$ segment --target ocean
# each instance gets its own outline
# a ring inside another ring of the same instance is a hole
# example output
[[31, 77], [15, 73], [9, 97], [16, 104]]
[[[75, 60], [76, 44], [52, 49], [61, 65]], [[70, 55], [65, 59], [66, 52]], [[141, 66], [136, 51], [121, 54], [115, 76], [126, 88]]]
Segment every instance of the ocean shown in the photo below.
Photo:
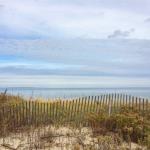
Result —
[[[16, 88], [11, 87], [13, 88], [7, 88], [7, 93], [14, 95], [18, 95], [22, 96], [26, 98], [39, 98], [52, 99], [61, 98], [66, 99], [78, 97], [87, 96], [94, 96], [103, 94], [114, 93], [120, 93], [135, 96], [139, 97], [146, 98], [150, 99], [150, 88], [43, 88], [25, 87], [27, 88], [21, 87]], [[4, 92], [6, 88], [0, 88], [0, 92]]]

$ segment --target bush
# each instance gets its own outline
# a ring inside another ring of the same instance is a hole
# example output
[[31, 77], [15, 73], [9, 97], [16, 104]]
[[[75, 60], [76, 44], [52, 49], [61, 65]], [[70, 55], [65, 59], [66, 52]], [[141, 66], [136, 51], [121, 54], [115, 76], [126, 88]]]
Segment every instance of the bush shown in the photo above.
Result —
[[[123, 110], [119, 113], [113, 114], [110, 116], [104, 113], [100, 113], [99, 115], [95, 114], [88, 115], [88, 121], [89, 123], [95, 131], [95, 132], [104, 133], [112, 132], [117, 133], [121, 136], [122, 136], [124, 140], [128, 141], [130, 140], [134, 142], [137, 142], [142, 141], [147, 138], [150, 133], [150, 124], [149, 120], [147, 120], [146, 116], [145, 118], [140, 114], [137, 112], [128, 111], [124, 110], [123, 112]], [[99, 127], [99, 131], [98, 129]]]

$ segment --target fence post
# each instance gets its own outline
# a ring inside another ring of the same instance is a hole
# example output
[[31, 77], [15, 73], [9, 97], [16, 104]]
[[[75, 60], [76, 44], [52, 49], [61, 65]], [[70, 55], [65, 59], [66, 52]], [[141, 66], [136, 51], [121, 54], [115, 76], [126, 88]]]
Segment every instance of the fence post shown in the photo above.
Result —
[[142, 109], [144, 113], [145, 107], [145, 99], [143, 97], [143, 101], [142, 104], [143, 106]]
[[88, 98], [87, 108], [87, 112], [89, 112], [90, 99], [90, 95]]
[[93, 109], [94, 114], [96, 112], [97, 102], [97, 96], [94, 96]]
[[118, 110], [120, 106], [119, 107], [120, 101], [120, 96], [121, 95], [117, 94], [117, 113], [118, 111]]
[[128, 96], [126, 94], [126, 104], [125, 106], [127, 109], [128, 105]]
[[110, 101], [111, 105], [111, 109], [110, 107], [111, 110], [111, 114], [114, 110], [113, 106], [114, 108], [114, 94], [112, 92], [111, 97], [111, 103]]
[[125, 95], [123, 93], [123, 108], [125, 104]]
[[41, 103], [37, 102], [37, 126], [38, 126], [40, 122], [39, 119], [41, 114], [40, 113], [40, 104]]
[[141, 111], [141, 98], [139, 98], [139, 111]]
[[68, 107], [67, 105], [68, 109], [68, 114], [69, 112], [68, 117], [70, 123], [71, 117], [71, 113], [72, 115], [73, 110], [71, 110], [71, 103], [72, 99], [69, 99], [68, 102]]
[[121, 108], [122, 108], [123, 100], [123, 94], [121, 92], [120, 97], [120, 105], [119, 103], [120, 107]]
[[74, 98], [71, 103], [72, 104], [71, 107], [71, 113], [69, 109], [70, 115], [71, 120], [73, 117], [73, 116], [77, 115], [75, 113], [75, 109], [74, 108], [76, 107], [76, 103], [77, 101], [75, 99], [75, 105], [74, 102]]
[[136, 110], [138, 105], [137, 102], [137, 96], [136, 98]]
[[93, 103], [94, 105], [93, 101], [94, 103], [94, 98], [95, 97], [91, 96], [90, 105], [90, 112], [92, 112], [93, 108]]
[[114, 104], [114, 110], [116, 113], [117, 101], [117, 94], [115, 92]]
[[108, 105], [108, 94], [106, 94], [106, 105]]
[[108, 111], [109, 114], [109, 118], [111, 114], [111, 95], [109, 93], [109, 106], [108, 104], [109, 110], [108, 109], [109, 113]]
[[146, 114], [148, 111], [148, 99], [146, 99]]
[[81, 102], [81, 106], [80, 110], [81, 108], [80, 113], [79, 124], [81, 124], [81, 120], [83, 115], [83, 109], [84, 97], [82, 97]]
[[129, 104], [129, 109], [131, 109], [131, 95], [129, 95], [129, 103], [128, 106]]

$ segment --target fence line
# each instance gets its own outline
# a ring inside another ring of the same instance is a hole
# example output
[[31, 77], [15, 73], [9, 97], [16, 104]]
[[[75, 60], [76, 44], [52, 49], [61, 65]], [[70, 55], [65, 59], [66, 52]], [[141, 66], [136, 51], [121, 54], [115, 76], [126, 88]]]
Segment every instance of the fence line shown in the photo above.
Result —
[[104, 95], [94, 96], [82, 97], [70, 100], [61, 100], [41, 102], [42, 101], [25, 101], [17, 102], [14, 104], [6, 106], [1, 106], [0, 109], [0, 119], [1, 123], [6, 123], [13, 128], [15, 128], [20, 127], [26, 125], [33, 125], [37, 126], [43, 124], [48, 124], [58, 122], [68, 123], [75, 122], [79, 122], [77, 123], [84, 121], [88, 113], [100, 113], [101, 111], [105, 111], [109, 116], [113, 113], [120, 111], [123, 107], [128, 109], [135, 110], [136, 110], [144, 114], [145, 113], [150, 113], [150, 101], [147, 99], [143, 99], [128, 95], [120, 94], [102, 94]]

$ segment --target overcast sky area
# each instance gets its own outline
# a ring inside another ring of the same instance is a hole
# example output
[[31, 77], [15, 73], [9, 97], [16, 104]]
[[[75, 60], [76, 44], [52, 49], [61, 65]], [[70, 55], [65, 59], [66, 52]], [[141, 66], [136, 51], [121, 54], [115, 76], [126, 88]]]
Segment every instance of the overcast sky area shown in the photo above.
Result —
[[0, 87], [150, 87], [150, 0], [0, 0]]

